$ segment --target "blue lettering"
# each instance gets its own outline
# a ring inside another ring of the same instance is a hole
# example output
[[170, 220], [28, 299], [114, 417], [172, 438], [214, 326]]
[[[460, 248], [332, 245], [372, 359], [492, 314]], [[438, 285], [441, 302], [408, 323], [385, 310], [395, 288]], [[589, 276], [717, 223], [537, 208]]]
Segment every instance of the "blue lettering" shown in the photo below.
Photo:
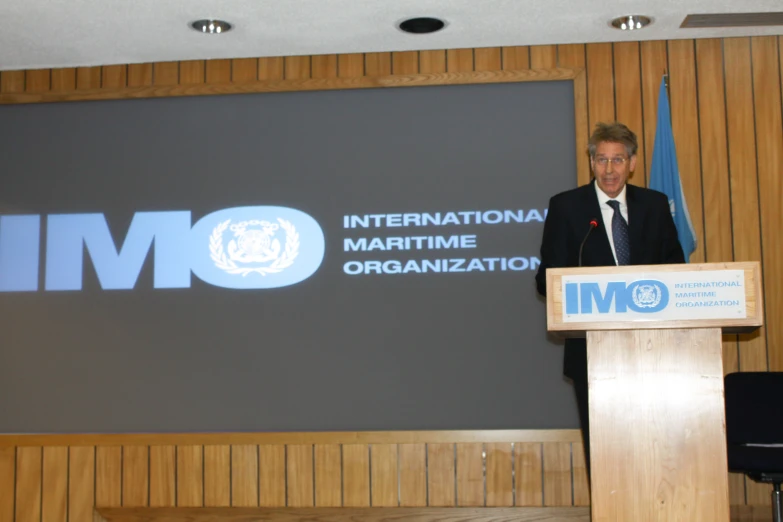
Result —
[[567, 283], [565, 287], [566, 313], [570, 315], [571, 314], [579, 314], [578, 290], [579, 286], [577, 283]]
[[564, 291], [565, 305], [565, 313], [569, 315], [580, 314], [592, 314], [594, 302], [597, 313], [603, 314], [612, 312], [612, 305], [614, 301], [614, 313], [624, 313], [630, 311], [638, 313], [653, 313], [658, 312], [666, 308], [669, 302], [669, 290], [663, 282], [656, 280], [637, 280], [627, 285], [623, 282], [607, 282], [605, 293], [601, 291], [599, 284], [594, 282], [566, 283]]
[[619, 313], [626, 312], [626, 288], [625, 283], [619, 282], [611, 282], [607, 284], [606, 294], [602, 294], [598, 283], [583, 283], [580, 285], [581, 293], [581, 313], [586, 314], [592, 313], [592, 306], [594, 300], [598, 313], [608, 313], [611, 307], [612, 301], [615, 300], [615, 310]]

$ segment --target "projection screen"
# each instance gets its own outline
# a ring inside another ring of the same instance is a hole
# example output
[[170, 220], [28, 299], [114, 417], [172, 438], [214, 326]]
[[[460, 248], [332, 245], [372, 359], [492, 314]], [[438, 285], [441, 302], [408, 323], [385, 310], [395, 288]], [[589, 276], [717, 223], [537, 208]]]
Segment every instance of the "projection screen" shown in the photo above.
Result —
[[533, 288], [548, 197], [576, 186], [574, 86], [571, 81], [535, 82], [65, 103], [0, 107], [0, 433], [372, 430], [575, 428], [578, 424], [571, 388], [561, 377], [562, 346], [546, 336], [545, 305]]

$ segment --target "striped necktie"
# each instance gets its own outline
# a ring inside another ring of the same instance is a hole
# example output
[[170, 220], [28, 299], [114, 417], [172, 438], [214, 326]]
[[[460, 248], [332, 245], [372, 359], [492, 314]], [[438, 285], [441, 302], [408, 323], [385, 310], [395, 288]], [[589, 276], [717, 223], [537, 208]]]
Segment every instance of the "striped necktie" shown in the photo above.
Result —
[[618, 265], [630, 265], [630, 244], [628, 226], [620, 211], [620, 203], [615, 200], [609, 200], [607, 203], [614, 211], [611, 224], [613, 239]]

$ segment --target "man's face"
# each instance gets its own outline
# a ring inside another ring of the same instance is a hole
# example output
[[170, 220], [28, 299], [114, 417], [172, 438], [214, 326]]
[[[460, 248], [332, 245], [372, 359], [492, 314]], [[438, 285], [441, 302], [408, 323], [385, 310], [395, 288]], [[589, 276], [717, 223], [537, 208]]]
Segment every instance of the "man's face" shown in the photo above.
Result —
[[635, 170], [636, 160], [636, 156], [628, 157], [626, 149], [624, 145], [620, 143], [610, 142], [602, 142], [597, 145], [595, 156], [591, 161], [591, 166], [597, 183], [599, 187], [605, 194], [611, 198], [617, 197], [620, 193], [625, 185], [630, 173]]

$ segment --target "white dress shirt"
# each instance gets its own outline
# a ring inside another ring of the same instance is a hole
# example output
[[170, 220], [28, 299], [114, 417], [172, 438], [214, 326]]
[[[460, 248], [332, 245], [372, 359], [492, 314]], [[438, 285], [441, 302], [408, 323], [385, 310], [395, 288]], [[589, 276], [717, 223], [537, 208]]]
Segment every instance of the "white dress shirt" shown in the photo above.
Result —
[[620, 210], [621, 214], [628, 224], [628, 210], [626, 200], [626, 189], [625, 185], [619, 195], [615, 198], [610, 198], [599, 188], [598, 183], [595, 183], [595, 188], [605, 227], [609, 242], [616, 265], [617, 263], [617, 257], [613, 240], [612, 228], [611, 223], [615, 211], [606, 203], [612, 199], [617, 200], [620, 204]]

